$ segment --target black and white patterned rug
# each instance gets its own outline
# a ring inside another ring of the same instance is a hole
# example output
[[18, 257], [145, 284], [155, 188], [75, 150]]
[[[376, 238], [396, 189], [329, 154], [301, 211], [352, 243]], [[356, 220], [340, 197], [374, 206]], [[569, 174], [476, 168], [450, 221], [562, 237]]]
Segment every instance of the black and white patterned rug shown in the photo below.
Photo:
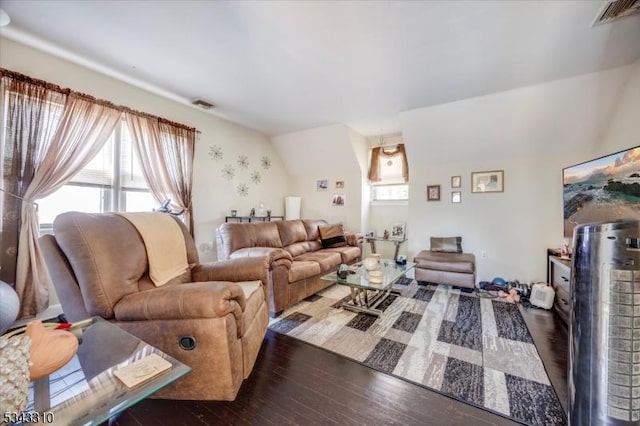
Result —
[[352, 312], [340, 308], [341, 301], [348, 299], [349, 290], [347, 286], [334, 285], [288, 309], [277, 318], [271, 320], [269, 328], [352, 359], [372, 368], [407, 380], [464, 402], [529, 425], [565, 425], [566, 420], [558, 398], [553, 389], [526, 325], [516, 305], [463, 292], [446, 285], [438, 285], [402, 278], [394, 287], [403, 291], [401, 296], [390, 295], [378, 307], [384, 311], [380, 317]]

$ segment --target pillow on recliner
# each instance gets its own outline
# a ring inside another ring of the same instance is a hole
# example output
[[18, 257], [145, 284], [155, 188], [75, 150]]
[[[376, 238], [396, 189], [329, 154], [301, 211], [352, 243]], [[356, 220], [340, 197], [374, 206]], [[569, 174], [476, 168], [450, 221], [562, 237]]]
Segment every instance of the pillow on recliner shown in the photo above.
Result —
[[463, 252], [461, 244], [462, 237], [431, 237], [430, 239], [431, 251], [436, 252], [462, 253]]
[[324, 226], [319, 226], [318, 228], [320, 235], [321, 243], [323, 248], [332, 248], [346, 246], [347, 242], [342, 223], [334, 225]]

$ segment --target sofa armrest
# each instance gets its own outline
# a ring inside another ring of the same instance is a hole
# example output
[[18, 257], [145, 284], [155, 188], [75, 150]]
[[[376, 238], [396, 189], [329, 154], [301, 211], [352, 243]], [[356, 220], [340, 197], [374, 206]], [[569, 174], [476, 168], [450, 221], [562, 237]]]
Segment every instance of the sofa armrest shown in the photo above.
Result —
[[[157, 320], [207, 318], [218, 318], [229, 314], [233, 314], [237, 322], [241, 323], [242, 313], [246, 305], [246, 301], [243, 291], [238, 284], [226, 282], [203, 282], [201, 283], [189, 283], [163, 286], [149, 290], [131, 294], [124, 297], [114, 306], [114, 313], [116, 321], [132, 321]], [[238, 327], [239, 333], [242, 328]]]
[[361, 233], [357, 233], [345, 232], [345, 235], [348, 245], [353, 246], [362, 246], [364, 239], [362, 234]]
[[269, 268], [269, 264], [266, 257], [249, 257], [225, 260], [196, 265], [192, 270], [192, 276], [193, 280], [198, 282], [209, 281], [229, 281], [234, 282], [243, 281], [264, 280]]
[[272, 269], [276, 266], [283, 265], [288, 269], [290, 268], [293, 261], [291, 254], [287, 251], [281, 248], [261, 247], [247, 247], [235, 251], [229, 256], [233, 259], [261, 256], [266, 257], [270, 269]]

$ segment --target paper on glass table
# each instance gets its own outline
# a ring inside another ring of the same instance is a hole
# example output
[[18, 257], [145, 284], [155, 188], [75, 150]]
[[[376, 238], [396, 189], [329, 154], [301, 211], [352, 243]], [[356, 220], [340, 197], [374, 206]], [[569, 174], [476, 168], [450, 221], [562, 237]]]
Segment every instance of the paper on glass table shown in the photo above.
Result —
[[114, 372], [115, 376], [119, 379], [130, 389], [141, 384], [146, 382], [161, 373], [171, 368], [171, 363], [160, 356], [156, 354], [151, 354], [143, 358], [117, 370]]

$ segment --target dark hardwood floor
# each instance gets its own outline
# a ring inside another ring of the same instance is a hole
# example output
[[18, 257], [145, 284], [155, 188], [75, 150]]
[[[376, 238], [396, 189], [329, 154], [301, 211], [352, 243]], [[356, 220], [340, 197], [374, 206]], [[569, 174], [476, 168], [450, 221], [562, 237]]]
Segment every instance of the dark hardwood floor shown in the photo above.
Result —
[[[244, 383], [236, 400], [232, 402], [202, 401], [176, 401], [147, 399], [122, 413], [109, 423], [117, 426], [148, 425], [214, 425], [221, 424], [244, 425], [310, 425], [321, 424], [358, 425], [398, 424], [407, 425], [516, 425], [512, 421], [363, 366], [357, 363], [287, 336], [268, 331], [252, 374]], [[521, 309], [554, 387], [566, 408], [567, 332], [553, 312], [525, 308]]]

